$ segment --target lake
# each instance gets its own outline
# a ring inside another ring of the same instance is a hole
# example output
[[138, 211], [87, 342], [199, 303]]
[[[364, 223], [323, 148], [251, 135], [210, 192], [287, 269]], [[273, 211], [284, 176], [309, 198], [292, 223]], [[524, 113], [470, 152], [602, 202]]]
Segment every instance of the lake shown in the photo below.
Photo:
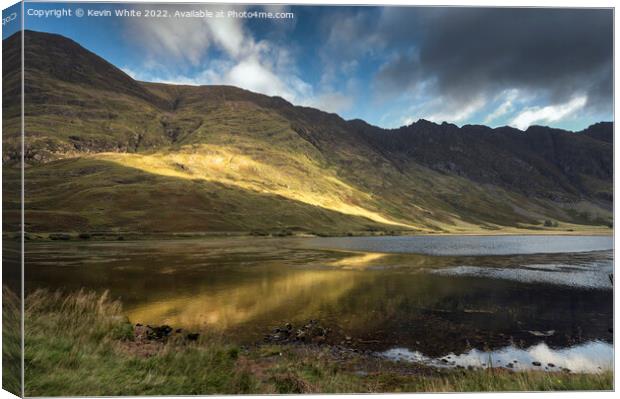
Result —
[[290, 238], [246, 237], [108, 242], [104, 241], [26, 242], [26, 291], [41, 287], [74, 290], [83, 287], [108, 291], [122, 302], [131, 322], [216, 331], [233, 343], [248, 344], [261, 341], [266, 333], [288, 322], [298, 326], [315, 318], [331, 329], [330, 342], [373, 352], [389, 358], [452, 366], [480, 365], [491, 355], [498, 363], [493, 365], [512, 368], [555, 367], [588, 372], [612, 367], [613, 292], [609, 277], [613, 272], [613, 238], [608, 236], [427, 236], [405, 237]]

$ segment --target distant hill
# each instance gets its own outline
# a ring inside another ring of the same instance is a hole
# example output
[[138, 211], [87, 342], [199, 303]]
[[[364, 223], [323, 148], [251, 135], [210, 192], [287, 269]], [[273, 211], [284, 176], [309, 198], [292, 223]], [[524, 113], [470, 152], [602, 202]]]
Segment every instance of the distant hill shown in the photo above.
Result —
[[[534, 125], [524, 132], [508, 127], [493, 129], [485, 126], [438, 124], [422, 120], [399, 129], [385, 130], [359, 120], [345, 121], [337, 115], [293, 105], [279, 97], [270, 97], [229, 86], [182, 86], [139, 82], [73, 41], [58, 35], [26, 31], [25, 109], [26, 209], [27, 230], [33, 232], [114, 230], [144, 232], [220, 232], [352, 234], [375, 232], [522, 232], [582, 230], [612, 225], [613, 124], [602, 122], [576, 133]], [[19, 103], [6, 97], [19, 91], [17, 36], [12, 36], [3, 42], [5, 86], [3, 152], [6, 184], [17, 184], [18, 171], [11, 168], [19, 159]]]

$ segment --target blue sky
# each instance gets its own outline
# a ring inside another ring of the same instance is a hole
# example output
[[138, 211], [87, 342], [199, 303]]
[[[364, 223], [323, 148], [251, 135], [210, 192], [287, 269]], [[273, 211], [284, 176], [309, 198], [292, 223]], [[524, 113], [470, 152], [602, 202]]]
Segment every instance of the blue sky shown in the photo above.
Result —
[[[74, 40], [139, 80], [192, 84], [229, 84], [270, 95], [278, 95], [295, 104], [310, 106], [337, 113], [347, 119], [359, 118], [383, 127], [398, 127], [421, 119], [462, 124], [510, 125], [523, 129], [537, 123], [576, 131], [602, 120], [612, 120], [612, 12], [607, 10], [345, 7], [266, 6], [261, 8], [236, 5], [156, 5], [130, 4], [26, 3], [26, 10], [78, 9], [97, 10], [164, 8], [172, 15], [175, 11], [203, 10], [293, 12], [293, 19], [196, 18], [64, 17], [25, 16], [25, 29], [58, 33]], [[3, 38], [12, 32], [3, 29]]]

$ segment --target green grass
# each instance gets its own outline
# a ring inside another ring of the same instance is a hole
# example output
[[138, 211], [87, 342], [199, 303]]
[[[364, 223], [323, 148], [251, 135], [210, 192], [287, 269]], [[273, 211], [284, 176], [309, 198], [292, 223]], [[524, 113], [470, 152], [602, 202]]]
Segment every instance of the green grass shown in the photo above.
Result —
[[21, 327], [19, 299], [10, 289], [3, 287], [2, 294], [2, 378], [2, 388], [16, 395], [21, 395]]
[[26, 396], [132, 395], [278, 393], [395, 392], [439, 391], [590, 390], [611, 390], [613, 381], [613, 373], [585, 374], [530, 372], [512, 372], [496, 370], [437, 370], [421, 366], [399, 366], [395, 363], [368, 359], [361, 356], [337, 357], [326, 347], [264, 345], [246, 349], [224, 342], [222, 337], [203, 335], [196, 344], [174, 339], [146, 357], [132, 346], [132, 327], [123, 315], [120, 304], [107, 296], [83, 291], [67, 295], [38, 290], [26, 298]]
[[[390, 228], [362, 217], [345, 214], [274, 194], [245, 189], [216, 182], [198, 179], [183, 179], [149, 173], [109, 161], [87, 158], [79, 158], [53, 162], [41, 167], [28, 168], [26, 179], [26, 210], [27, 230], [34, 233], [43, 232], [63, 232], [72, 233], [100, 231], [108, 232], [115, 231], [151, 233], [158, 232], [174, 233], [191, 232], [242, 232], [265, 231], [271, 233], [280, 232], [316, 232], [334, 234], [371, 229], [385, 229]], [[9, 184], [19, 178], [17, 174], [7, 170], [4, 178]]]

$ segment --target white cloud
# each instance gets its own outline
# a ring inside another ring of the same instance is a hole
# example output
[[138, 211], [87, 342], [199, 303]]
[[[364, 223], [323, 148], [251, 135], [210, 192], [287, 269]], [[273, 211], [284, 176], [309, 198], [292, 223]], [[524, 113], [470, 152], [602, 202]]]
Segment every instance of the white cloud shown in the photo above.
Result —
[[[292, 102], [308, 101], [306, 97], [312, 94], [312, 88], [297, 76], [295, 64], [286, 48], [276, 46], [269, 41], [257, 41], [244, 28], [242, 19], [226, 18], [185, 18], [182, 23], [172, 17], [168, 19], [142, 19], [126, 26], [127, 33], [138, 42], [146, 57], [141, 68], [132, 67], [123, 69], [135, 79], [171, 83], [200, 85], [215, 84], [226, 84], [269, 95], [281, 96]], [[209, 58], [211, 48], [221, 49], [222, 54], [217, 58]], [[195, 69], [204, 66], [202, 71], [190, 73], [188, 67], [183, 68], [184, 64], [189, 64]], [[244, 5], [229, 6], [240, 11]], [[193, 10], [193, 6], [186, 6], [185, 11]], [[275, 9], [282, 9], [276, 5]]]
[[261, 62], [257, 56], [251, 56], [240, 61], [228, 72], [220, 79], [220, 82], [244, 88], [253, 91], [263, 93], [269, 95], [276, 95], [291, 99], [293, 99], [297, 96], [287, 86], [268, 66]]
[[194, 66], [198, 65], [207, 52], [211, 44], [209, 38], [211, 36], [209, 26], [198, 18], [185, 18], [182, 23], [173, 18], [129, 18], [126, 27], [126, 33], [131, 42], [135, 42], [139, 49], [144, 51], [147, 58], [145, 61], [154, 65], [164, 65], [170, 62], [186, 61]]
[[385, 46], [385, 41], [383, 37], [372, 29], [368, 27], [374, 23], [373, 17], [362, 11], [354, 14], [345, 15], [338, 13], [334, 13], [333, 19], [326, 21], [330, 26], [324, 49], [328, 51], [322, 55], [330, 59], [335, 56], [346, 62], [356, 59], [364, 55], [371, 54], [379, 50]]
[[408, 126], [412, 124], [412, 123], [416, 121], [411, 117], [406, 117], [401, 119], [401, 125], [406, 126]]
[[[173, 19], [165, 20], [150, 20], [127, 26], [128, 33], [140, 41], [141, 48], [146, 52], [142, 68], [128, 67], [122, 69], [135, 79], [154, 82], [197, 85], [212, 85], [221, 84], [232, 85], [263, 94], [282, 97], [295, 104], [310, 106], [329, 112], [339, 112], [352, 108], [353, 98], [337, 91], [330, 85], [321, 84], [317, 90], [299, 76], [295, 60], [288, 48], [266, 40], [257, 41], [244, 27], [242, 19], [224, 18], [220, 19], [186, 18], [182, 24]], [[205, 67], [198, 72], [189, 73], [189, 68], [182, 68], [183, 60], [195, 68]], [[210, 58], [213, 47], [222, 51], [216, 58]], [[346, 67], [354, 70], [357, 64], [352, 60]], [[281, 11], [286, 7], [275, 5], [271, 11]], [[244, 6], [231, 6], [238, 10]], [[193, 9], [188, 5], [187, 10]]]
[[139, 76], [141, 75], [136, 71], [128, 67], [121, 67], [120, 69], [125, 73], [135, 80], [141, 80]]
[[546, 123], [559, 121], [581, 109], [587, 104], [587, 96], [582, 95], [573, 97], [570, 101], [562, 104], [545, 106], [546, 107], [531, 107], [521, 112], [511, 121], [510, 125], [522, 130], [526, 129], [533, 124], [537, 122], [542, 122]]
[[514, 109], [514, 102], [519, 94], [519, 90], [515, 89], [510, 89], [502, 92], [499, 97], [503, 97], [503, 102], [491, 113], [485, 118], [484, 123], [489, 124], [510, 112]]
[[352, 97], [336, 92], [324, 92], [310, 99], [303, 104], [309, 106], [320, 109], [327, 112], [338, 113], [349, 110], [353, 105], [354, 101]]
[[[188, 62], [193, 66], [198, 66], [206, 57], [211, 46], [215, 45], [232, 57], [237, 58], [248, 52], [254, 52], [255, 42], [245, 34], [241, 19], [231, 18], [184, 18], [180, 20], [176, 18], [142, 18], [130, 20], [125, 26], [128, 37], [134, 42], [146, 53], [147, 61], [146, 65], [157, 66], [172, 66], [177, 67], [182, 60]], [[170, 6], [166, 9], [172, 16], [175, 11], [185, 12], [194, 11], [196, 6]], [[226, 12], [231, 9], [242, 11], [247, 6], [241, 5], [231, 5], [218, 8]]]
[[426, 119], [438, 123], [444, 122], [445, 121], [454, 123], [463, 121], [467, 119], [482, 108], [486, 104], [486, 100], [482, 97], [479, 97], [463, 104], [458, 104], [452, 105], [446, 102], [440, 102], [439, 106], [441, 110], [426, 116]]
[[233, 57], [237, 58], [242, 56], [248, 46], [254, 46], [254, 41], [248, 41], [244, 34], [242, 26], [238, 19], [228, 18], [222, 18], [220, 19], [214, 19], [209, 21], [208, 26], [211, 34], [215, 42], [229, 54]]

